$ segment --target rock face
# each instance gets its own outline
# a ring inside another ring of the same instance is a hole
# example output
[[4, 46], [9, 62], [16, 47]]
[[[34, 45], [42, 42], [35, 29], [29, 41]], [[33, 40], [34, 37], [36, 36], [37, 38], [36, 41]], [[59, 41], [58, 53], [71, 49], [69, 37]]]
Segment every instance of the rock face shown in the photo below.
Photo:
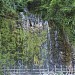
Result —
[[[51, 44], [47, 46], [49, 46], [48, 49], [49, 57], [48, 58], [49, 60], [50, 58], [49, 63], [52, 63], [54, 65], [61, 66], [59, 65], [69, 66], [71, 61], [72, 61], [72, 52], [71, 54], [72, 50], [71, 47], [68, 41], [67, 42], [67, 38], [65, 32], [64, 32], [62, 27], [59, 27], [55, 26], [54, 22], [52, 21], [50, 21], [49, 24], [49, 30], [48, 41], [49, 39], [48, 44]], [[51, 60], [52, 60], [52, 61], [51, 62]]]

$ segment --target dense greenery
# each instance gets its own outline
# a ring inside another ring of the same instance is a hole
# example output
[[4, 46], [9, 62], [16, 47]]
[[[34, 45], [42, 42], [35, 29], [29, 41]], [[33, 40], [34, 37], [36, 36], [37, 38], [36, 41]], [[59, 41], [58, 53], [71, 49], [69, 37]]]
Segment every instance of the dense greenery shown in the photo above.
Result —
[[0, 66], [7, 65], [5, 66], [10, 66], [16, 64], [18, 65], [18, 60], [24, 61], [23, 62], [23, 64], [30, 66], [28, 67], [32, 66], [32, 64], [36, 62], [35, 57], [36, 57], [38, 63], [39, 59], [39, 55], [40, 47], [43, 42], [45, 42], [46, 38], [45, 39], [46, 33], [46, 31], [41, 31], [39, 34], [39, 30], [36, 28], [35, 27], [34, 31], [30, 28], [28, 31], [23, 29], [22, 26], [22, 24], [18, 24], [19, 20], [20, 19], [22, 19], [19, 16], [19, 12], [20, 12], [24, 11], [24, 7], [28, 4], [25, 4], [29, 1], [27, 0], [28, 1], [24, 0], [0, 0], [0, 64], [1, 62]]
[[34, 29], [36, 30], [34, 32], [31, 28], [29, 31], [23, 30], [23, 28], [17, 26], [17, 25], [13, 19], [11, 22], [11, 19], [7, 19], [3, 18], [1, 21], [0, 26], [1, 24], [0, 36], [1, 40], [0, 38], [0, 60], [2, 64], [7, 64], [8, 62], [8, 66], [9, 65], [13, 64], [11, 65], [17, 64], [18, 60], [23, 60], [23, 61], [25, 65], [28, 64], [26, 65], [31, 66], [31, 62], [33, 65], [34, 61], [36, 62], [34, 59], [34, 58], [36, 55], [39, 62], [39, 53], [40, 47], [43, 41], [44, 42], [46, 39], [46, 31], [41, 31], [43, 32], [39, 33], [38, 29]]
[[[14, 62], [14, 60], [18, 60], [17, 61], [19, 60], [17, 59], [24, 60], [25, 64], [26, 62], [29, 63], [28, 66], [31, 62], [35, 63], [33, 62], [34, 58], [32, 57], [37, 57], [38, 60], [39, 58], [39, 49], [40, 51], [39, 47], [41, 44], [41, 43], [45, 41], [45, 37], [44, 36], [46, 35], [45, 31], [40, 32], [41, 38], [37, 32], [33, 33], [31, 29], [31, 31], [24, 31], [22, 27], [22, 25], [20, 25], [20, 28], [18, 28], [17, 21], [19, 17], [19, 12], [22, 12], [25, 6], [26, 7], [28, 8], [30, 12], [34, 13], [41, 14], [41, 15], [44, 20], [48, 20], [50, 28], [54, 27], [52, 23], [54, 23], [54, 25], [60, 29], [63, 33], [67, 34], [70, 43], [75, 46], [75, 0], [67, 0], [69, 1], [65, 0], [64, 1], [62, 0], [0, 0], [0, 62], [4, 63], [5, 64], [6, 62], [9, 63], [9, 65], [13, 63], [13, 64], [18, 62]], [[68, 49], [65, 50], [68, 52]], [[7, 62], [8, 60], [11, 62]], [[68, 48], [67, 46], [66, 48]], [[27, 54], [26, 52], [27, 50]], [[13, 60], [10, 60], [11, 59]]]

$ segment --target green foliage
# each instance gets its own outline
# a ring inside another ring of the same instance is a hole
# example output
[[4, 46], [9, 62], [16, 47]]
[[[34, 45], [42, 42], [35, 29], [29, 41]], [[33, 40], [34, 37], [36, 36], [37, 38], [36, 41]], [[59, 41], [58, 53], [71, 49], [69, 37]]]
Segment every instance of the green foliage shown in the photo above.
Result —
[[[13, 26], [15, 23], [15, 21], [10, 21], [12, 20], [2, 18], [2, 20], [0, 22], [1, 30], [0, 28], [1, 34], [0, 32], [1, 37], [0, 38], [1, 38], [0, 43], [1, 41], [0, 46], [1, 59], [0, 60], [3, 60], [1, 61], [4, 65], [6, 62], [6, 60], [10, 60], [10, 59], [11, 55], [10, 57], [11, 48], [12, 50], [15, 49], [16, 45], [15, 44], [16, 39], [11, 39], [13, 38], [12, 34], [13, 35], [12, 33], [11, 35], [10, 26], [14, 27]], [[12, 29], [13, 29], [13, 28], [12, 27]], [[12, 32], [13, 32], [13, 31], [12, 30]], [[14, 36], [14, 38], [15, 38], [15, 37]]]
[[[23, 50], [24, 52], [23, 53], [24, 53], [24, 57], [23, 58], [24, 58], [24, 61], [26, 64], [31, 66], [31, 64], [32, 64], [37, 61], [37, 60], [34, 59], [35, 58], [35, 56], [37, 57], [38, 61], [39, 62], [39, 52], [40, 52], [40, 47], [41, 47], [41, 45], [43, 42], [45, 42], [46, 39], [46, 31], [43, 31], [40, 34], [38, 34], [38, 32], [37, 33], [31, 30], [30, 28], [30, 31], [25, 31], [26, 33], [25, 33], [25, 36], [23, 35], [24, 36], [24, 39], [25, 41], [23, 41], [24, 42], [25, 47], [24, 50]], [[39, 35], [41, 35], [40, 37]], [[35, 30], [36, 31], [36, 30]], [[37, 39], [37, 40], [36, 39]], [[24, 58], [25, 57], [25, 58]], [[32, 63], [31, 63], [32, 62]]]
[[[15, 20], [8, 19], [2, 18], [2, 20], [0, 22], [0, 60], [2, 64], [6, 64], [8, 63], [7, 67], [8, 66], [11, 64], [13, 64], [11, 65], [17, 64], [18, 60], [23, 60], [25, 65], [27, 63], [28, 66], [31, 66], [34, 62], [34, 56], [37, 56], [39, 60], [39, 53], [40, 47], [43, 42], [45, 42], [46, 38], [46, 31], [43, 31], [39, 34], [38, 35], [39, 31], [38, 33], [35, 28], [35, 31], [34, 31], [30, 29], [30, 31], [23, 30], [20, 25], [19, 29], [18, 26], [19, 25], [17, 25]], [[42, 36], [39, 36], [40, 35]]]
[[24, 8], [26, 4], [26, 0], [0, 0], [0, 15], [15, 16], [16, 16], [17, 12], [19, 12], [23, 11]]
[[[36, 29], [35, 29], [34, 33], [30, 28], [30, 31], [27, 31], [23, 30], [21, 26], [19, 27], [21, 28], [17, 28], [18, 25], [16, 23], [16, 18], [13, 20], [12, 18], [16, 16], [17, 16], [18, 19], [18, 13], [23, 11], [24, 7], [26, 7], [27, 6], [30, 12], [31, 11], [33, 13], [42, 14], [42, 18], [48, 20], [48, 22], [53, 21], [50, 23], [54, 22], [57, 28], [58, 27], [60, 30], [62, 26], [63, 28], [63, 29], [67, 34], [69, 37], [70, 42], [75, 45], [75, 0], [67, 0], [69, 1], [65, 0], [0, 0], [0, 62], [4, 63], [2, 64], [8, 63], [7, 60], [12, 64], [17, 63], [18, 60], [22, 60], [26, 63], [24, 64], [29, 63], [26, 65], [31, 65], [31, 62], [33, 65], [34, 61], [34, 57], [38, 57], [37, 58], [39, 62], [39, 53], [40, 47], [43, 42], [45, 42], [46, 38], [45, 39], [46, 31], [43, 31], [39, 33]], [[8, 17], [11, 17], [9, 20]], [[0, 67], [2, 65], [1, 63]], [[10, 60], [11, 58], [11, 62]], [[35, 61], [37, 61], [36, 59]]]
[[[13, 65], [18, 63], [18, 60], [20, 60], [24, 61], [25, 66], [26, 64], [30, 67], [35, 62], [33, 61], [37, 61], [33, 58], [36, 56], [39, 62], [39, 53], [41, 44], [46, 41], [46, 31], [43, 31], [39, 33], [39, 29], [38, 32], [36, 28], [35, 31], [34, 31], [30, 29], [30, 31], [27, 31], [23, 30], [22, 26], [21, 24], [19, 28], [18, 25], [16, 21], [17, 19], [18, 21], [18, 13], [23, 11], [27, 4], [28, 5], [30, 3], [31, 3], [33, 7], [30, 9], [34, 9], [35, 11], [39, 11], [38, 6], [39, 8], [40, 2], [40, 0], [38, 1], [39, 0], [0, 0], [0, 61], [1, 65], [0, 63], [0, 68], [4, 65], [8, 66]], [[33, 3], [31, 2], [33, 1]]]

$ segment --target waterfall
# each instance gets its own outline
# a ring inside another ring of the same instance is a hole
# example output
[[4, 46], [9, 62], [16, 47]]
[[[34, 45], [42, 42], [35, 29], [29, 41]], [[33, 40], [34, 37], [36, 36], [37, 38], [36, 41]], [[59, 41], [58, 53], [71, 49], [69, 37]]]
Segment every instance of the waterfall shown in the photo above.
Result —
[[[63, 66], [63, 61], [62, 63], [63, 57], [63, 53], [65, 50], [66, 49], [62, 47], [64, 47], [64, 43], [63, 41], [65, 40], [63, 40], [64, 38], [62, 34], [59, 33], [61, 33], [59, 29], [53, 24], [49, 27], [48, 21], [43, 21], [39, 15], [37, 15], [30, 13], [25, 7], [24, 12], [20, 12], [20, 17], [22, 18], [20, 18], [22, 22], [22, 28], [25, 30], [30, 30], [30, 28], [34, 28], [32, 29], [38, 28], [41, 33], [40, 29], [41, 30], [45, 30], [47, 31], [46, 40], [46, 41], [42, 43], [40, 47], [39, 53], [38, 57], [39, 55], [39, 60], [42, 60], [41, 66], [40, 68], [40, 63], [37, 67], [33, 62], [32, 66], [34, 66], [30, 69], [28, 69], [28, 67], [25, 63], [25, 66], [22, 61], [18, 60], [18, 64], [17, 62], [18, 68], [17, 66], [18, 70], [18, 74], [20, 75], [40, 75], [39, 74], [41, 75], [41, 71], [43, 73], [43, 75], [49, 75], [49, 72], [52, 72], [53, 75], [56, 70], [56, 66], [57, 67], [60, 69], [61, 69], [61, 65], [63, 68], [62, 64]], [[15, 70], [11, 70], [13, 71], [9, 73], [12, 75], [17, 75], [13, 73]], [[68, 68], [70, 70], [72, 66], [73, 65], [69, 65]], [[24, 71], [27, 73], [21, 74], [23, 70]], [[46, 71], [42, 71], [40, 69], [46, 69]], [[34, 73], [35, 74], [30, 73], [33, 72], [34, 72]], [[38, 74], [35, 73], [35, 72], [38, 72]], [[72, 64], [72, 62], [69, 63]], [[40, 33], [39, 34], [41, 37]], [[28, 64], [27, 61], [26, 63]], [[62, 37], [63, 39], [61, 39]]]
[[[46, 21], [44, 22], [40, 16], [41, 15], [38, 15], [30, 13], [25, 7], [24, 12], [20, 12], [20, 14], [22, 21], [22, 26], [24, 29], [28, 29], [29, 27], [33, 27], [34, 28], [35, 27], [41, 29], [47, 29], [48, 22]], [[25, 14], [24, 15], [24, 13], [25, 13]]]

